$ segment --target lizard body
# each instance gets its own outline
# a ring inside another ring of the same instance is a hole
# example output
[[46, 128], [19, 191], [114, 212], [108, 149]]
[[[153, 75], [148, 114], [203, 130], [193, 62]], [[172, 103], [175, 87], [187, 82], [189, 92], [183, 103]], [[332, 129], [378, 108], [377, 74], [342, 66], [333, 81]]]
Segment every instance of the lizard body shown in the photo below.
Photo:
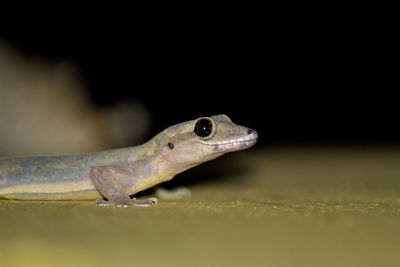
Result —
[[114, 204], [118, 206], [139, 205], [147, 206], [156, 203], [155, 199], [143, 200], [131, 199], [129, 196], [171, 179], [177, 174], [197, 165], [215, 158], [229, 152], [245, 149], [255, 144], [257, 139], [257, 134], [254, 130], [234, 124], [226, 115], [218, 115], [210, 117], [205, 117], [171, 126], [143, 145], [132, 147], [85, 154], [57, 156], [18, 157], [0, 159], [0, 198], [28, 200], [80, 200], [99, 199], [95, 202], [99, 205]]

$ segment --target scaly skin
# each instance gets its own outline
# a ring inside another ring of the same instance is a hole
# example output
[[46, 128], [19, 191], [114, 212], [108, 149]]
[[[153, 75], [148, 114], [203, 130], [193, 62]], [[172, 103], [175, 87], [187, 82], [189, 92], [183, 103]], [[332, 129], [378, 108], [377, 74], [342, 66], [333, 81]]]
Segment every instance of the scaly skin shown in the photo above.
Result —
[[156, 199], [141, 200], [131, 199], [129, 196], [163, 182], [171, 179], [177, 174], [197, 165], [215, 158], [229, 152], [245, 149], [255, 144], [257, 139], [257, 134], [254, 130], [234, 124], [226, 115], [218, 115], [208, 118], [202, 118], [177, 124], [168, 128], [143, 145], [120, 149], [84, 154], [63, 156], [6, 158], [0, 159], [0, 198], [27, 200], [82, 200], [97, 199], [96, 204], [101, 205], [109, 205], [126, 206], [130, 205], [147, 206], [156, 203]]

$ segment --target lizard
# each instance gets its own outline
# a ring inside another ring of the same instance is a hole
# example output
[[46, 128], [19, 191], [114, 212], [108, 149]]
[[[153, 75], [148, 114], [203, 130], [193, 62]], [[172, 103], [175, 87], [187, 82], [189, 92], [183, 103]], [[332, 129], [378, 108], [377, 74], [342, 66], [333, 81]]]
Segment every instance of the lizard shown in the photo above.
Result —
[[229, 117], [223, 114], [209, 117], [201, 117], [197, 119], [180, 123], [169, 127], [142, 145], [90, 153], [54, 156], [37, 156], [0, 158], [0, 199], [27, 200], [95, 200], [96, 205], [101, 206], [115, 205], [119, 207], [136, 206], [150, 206], [158, 203], [158, 198], [138, 199], [132, 196], [139, 192], [171, 179], [177, 174], [202, 163], [216, 158], [226, 153], [245, 149], [254, 145], [257, 141], [258, 135], [255, 130], [233, 123]]

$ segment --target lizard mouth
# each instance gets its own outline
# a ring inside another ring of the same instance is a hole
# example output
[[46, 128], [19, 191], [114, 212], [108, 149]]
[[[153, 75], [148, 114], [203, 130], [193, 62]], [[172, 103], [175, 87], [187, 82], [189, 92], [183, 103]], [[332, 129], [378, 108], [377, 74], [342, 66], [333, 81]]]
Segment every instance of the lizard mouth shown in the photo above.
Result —
[[222, 140], [215, 142], [199, 142], [202, 144], [209, 147], [213, 148], [213, 150], [218, 151], [235, 151], [245, 149], [250, 147], [254, 145], [257, 141], [258, 136], [256, 131], [252, 130], [247, 135], [238, 137], [237, 138], [233, 138]]

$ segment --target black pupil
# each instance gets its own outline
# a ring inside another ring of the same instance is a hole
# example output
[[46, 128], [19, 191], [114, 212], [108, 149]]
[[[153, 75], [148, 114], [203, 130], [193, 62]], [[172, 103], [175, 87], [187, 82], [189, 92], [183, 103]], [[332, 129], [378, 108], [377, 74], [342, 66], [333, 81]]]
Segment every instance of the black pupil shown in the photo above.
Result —
[[210, 135], [212, 131], [212, 122], [208, 119], [201, 119], [195, 124], [194, 131], [199, 137], [206, 137]]

